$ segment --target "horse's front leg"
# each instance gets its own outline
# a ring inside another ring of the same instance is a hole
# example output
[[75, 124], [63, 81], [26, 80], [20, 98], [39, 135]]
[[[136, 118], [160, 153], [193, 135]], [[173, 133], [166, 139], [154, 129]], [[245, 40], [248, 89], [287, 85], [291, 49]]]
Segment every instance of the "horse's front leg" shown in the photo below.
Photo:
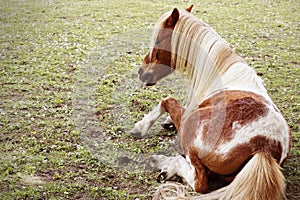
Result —
[[138, 137], [142, 137], [146, 136], [147, 131], [149, 130], [154, 123], [154, 122], [158, 120], [160, 116], [164, 114], [166, 112], [164, 108], [162, 107], [161, 102], [152, 110], [152, 111], [143, 117], [143, 119], [137, 122], [134, 127], [130, 132], [133, 136]]
[[181, 106], [179, 102], [176, 99], [172, 98], [167, 98], [161, 102], [162, 107], [169, 113], [169, 117], [171, 118], [167, 118], [166, 123], [173, 123], [176, 129], [179, 130], [180, 125], [182, 116], [185, 110], [185, 108]]
[[138, 137], [142, 137], [146, 136], [147, 132], [151, 127], [154, 123], [154, 122], [158, 120], [160, 116], [167, 112], [169, 113], [173, 121], [176, 128], [178, 129], [180, 124], [181, 116], [184, 110], [183, 109], [180, 105], [178, 101], [173, 98], [167, 98], [160, 102], [157, 107], [154, 108], [151, 112], [144, 116], [144, 118], [136, 123], [134, 127], [130, 132], [133, 136]]

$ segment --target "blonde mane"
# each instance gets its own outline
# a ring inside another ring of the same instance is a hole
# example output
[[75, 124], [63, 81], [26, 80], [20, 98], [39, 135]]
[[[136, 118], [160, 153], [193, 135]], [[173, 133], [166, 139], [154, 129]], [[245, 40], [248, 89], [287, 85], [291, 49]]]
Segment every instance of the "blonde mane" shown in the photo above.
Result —
[[[237, 55], [227, 42], [223, 39], [208, 25], [185, 10], [180, 10], [180, 16], [175, 26], [172, 36], [171, 48], [172, 54], [172, 68], [186, 73], [191, 85], [191, 87], [186, 114], [187, 114], [195, 108], [206, 98], [218, 90], [231, 89], [236, 89], [247, 90], [259, 93], [269, 99], [260, 78], [256, 74], [254, 70], [247, 65], [241, 57]], [[159, 19], [155, 26], [155, 31], [153, 32], [151, 46], [154, 47], [157, 36], [160, 30], [164, 27], [164, 23], [169, 16], [171, 15], [172, 11], [169, 11]]]

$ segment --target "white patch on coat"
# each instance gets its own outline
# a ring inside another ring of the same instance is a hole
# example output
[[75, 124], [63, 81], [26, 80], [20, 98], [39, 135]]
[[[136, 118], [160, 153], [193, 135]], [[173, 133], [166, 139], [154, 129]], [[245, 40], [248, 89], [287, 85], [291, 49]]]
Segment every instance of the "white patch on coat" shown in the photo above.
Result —
[[213, 146], [210, 144], [204, 142], [203, 133], [203, 128], [206, 124], [207, 123], [209, 123], [209, 120], [206, 122], [206, 120], [202, 120], [204, 121], [201, 121], [201, 126], [200, 124], [199, 128], [197, 132], [197, 135], [194, 141], [194, 147], [199, 150], [199, 155], [198, 153], [199, 158], [203, 158], [207, 156], [208, 153], [212, 151]]
[[242, 127], [240, 123], [238, 122], [240, 121], [237, 121], [233, 122], [232, 126], [232, 130], [235, 131], [237, 131]]
[[178, 171], [178, 175], [182, 177], [187, 183], [189, 185], [195, 190], [195, 168], [191, 163], [191, 161], [188, 155], [187, 154], [185, 161], [182, 160], [182, 165]]

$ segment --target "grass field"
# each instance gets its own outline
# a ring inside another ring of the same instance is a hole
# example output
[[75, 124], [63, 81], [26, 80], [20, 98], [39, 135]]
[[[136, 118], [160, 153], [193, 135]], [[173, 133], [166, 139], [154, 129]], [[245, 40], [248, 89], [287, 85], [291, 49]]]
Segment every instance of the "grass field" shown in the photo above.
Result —
[[[137, 76], [137, 68], [147, 50], [151, 27], [162, 14], [175, 7], [184, 8], [190, 5], [192, 1], [161, 1], [82, 0], [56, 1], [52, 0], [36, 1], [0, 0], [0, 43], [1, 47], [0, 78], [0, 199], [151, 199], [152, 193], [157, 185], [156, 178], [158, 173], [149, 169], [143, 161], [145, 157], [157, 152], [171, 154], [176, 152], [175, 133], [163, 131], [158, 125], [151, 130], [157, 135], [150, 138], [138, 139], [131, 137], [128, 130], [163, 98], [170, 94], [182, 98], [184, 85], [180, 79], [167, 79], [156, 86], [143, 90]], [[195, 5], [193, 13], [209, 24], [236, 49], [263, 79], [270, 95], [282, 112], [292, 130], [293, 138], [293, 146], [290, 157], [282, 168], [287, 182], [287, 199], [292, 200], [300, 199], [300, 80], [300, 8], [299, 1], [286, 1], [230, 0], [223, 1], [213, 0], [211, 1], [193, 1]]]

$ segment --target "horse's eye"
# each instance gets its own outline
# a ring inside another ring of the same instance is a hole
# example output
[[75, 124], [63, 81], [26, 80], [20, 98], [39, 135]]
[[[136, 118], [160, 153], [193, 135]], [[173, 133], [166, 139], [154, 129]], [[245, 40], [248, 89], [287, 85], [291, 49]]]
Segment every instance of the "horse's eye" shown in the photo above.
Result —
[[161, 42], [157, 40], [155, 43], [155, 45], [159, 45], [160, 43]]

